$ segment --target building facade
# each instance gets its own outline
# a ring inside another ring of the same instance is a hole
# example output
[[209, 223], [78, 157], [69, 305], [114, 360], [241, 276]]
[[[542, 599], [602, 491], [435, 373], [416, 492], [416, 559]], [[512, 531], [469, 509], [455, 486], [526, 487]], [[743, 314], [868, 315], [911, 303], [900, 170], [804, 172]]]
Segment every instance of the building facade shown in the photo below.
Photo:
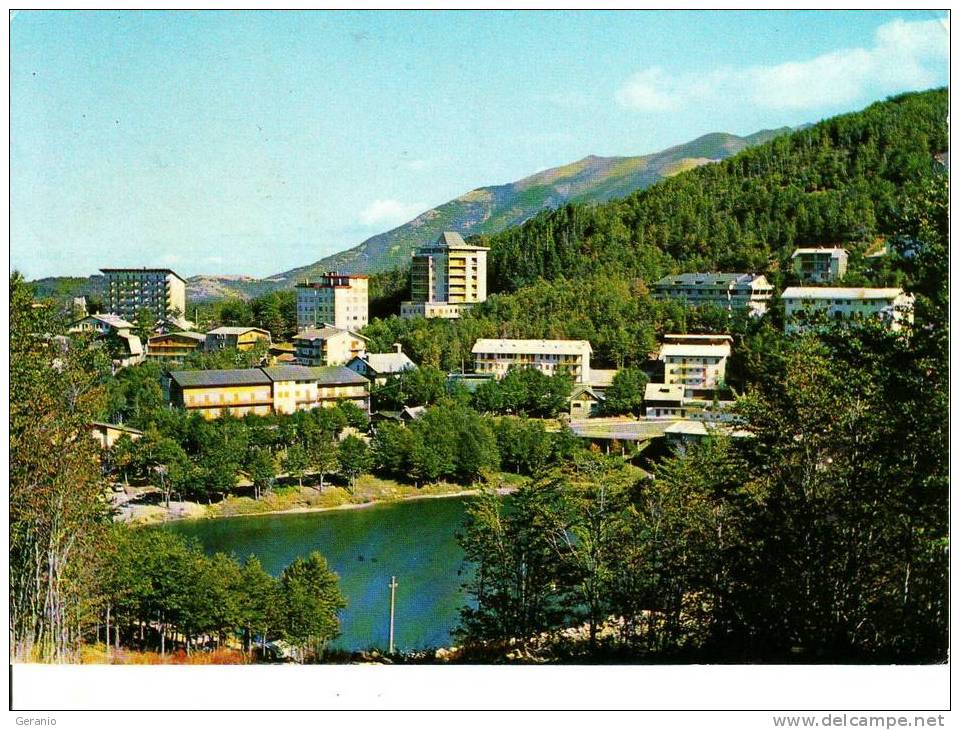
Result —
[[416, 316], [450, 318], [459, 318], [463, 311], [487, 299], [487, 248], [467, 244], [459, 233], [443, 232], [433, 244], [420, 247], [414, 254], [411, 265], [411, 300], [401, 303], [401, 316], [407, 318]]
[[219, 327], [206, 333], [205, 337], [204, 348], [207, 352], [212, 352], [225, 349], [235, 349], [239, 351], [248, 351], [258, 343], [263, 342], [269, 345], [271, 341], [271, 335], [269, 331], [260, 328], [250, 327]]
[[183, 317], [186, 311], [185, 280], [170, 269], [133, 269], [105, 268], [100, 270], [105, 276], [105, 293], [108, 312], [133, 320], [141, 309], [148, 309], [159, 321], [171, 313]]
[[319, 366], [346, 365], [352, 358], [366, 354], [366, 338], [349, 331], [327, 326], [320, 328], [307, 328], [298, 333], [293, 339], [297, 363], [306, 366]]
[[678, 299], [694, 306], [714, 304], [730, 311], [744, 310], [757, 317], [766, 312], [773, 293], [773, 288], [762, 275], [739, 273], [683, 273], [665, 277], [651, 285], [652, 296], [656, 299]]
[[829, 322], [846, 322], [878, 317], [896, 331], [913, 322], [913, 310], [914, 298], [899, 288], [849, 288], [827, 287], [789, 287], [781, 294], [784, 305], [784, 328], [786, 333], [798, 332], [825, 325]]
[[688, 396], [697, 391], [715, 390], [723, 386], [727, 360], [730, 354], [732, 338], [726, 335], [666, 335], [658, 357], [664, 364], [664, 384], [682, 386]]
[[73, 322], [69, 329], [69, 333], [93, 333], [99, 335], [107, 335], [113, 333], [130, 332], [135, 326], [118, 315], [106, 314], [94, 314], [82, 318]]
[[142, 341], [138, 335], [133, 334], [133, 325], [118, 315], [104, 314], [95, 314], [83, 318], [72, 323], [68, 331], [73, 334], [84, 333], [91, 333], [109, 344], [113, 366], [118, 369], [138, 364], [144, 361], [145, 355]]
[[177, 407], [200, 413], [204, 418], [211, 419], [227, 414], [239, 417], [249, 414], [266, 415], [273, 413], [289, 414], [295, 411], [332, 406], [342, 401], [350, 401], [369, 413], [369, 381], [345, 367], [309, 367], [294, 365], [233, 370], [177, 371], [170, 373], [170, 402]]
[[171, 333], [155, 335], [148, 339], [146, 359], [164, 362], [176, 362], [181, 361], [204, 348], [206, 336], [202, 333], [190, 332], [171, 332]]
[[591, 383], [590, 358], [592, 351], [590, 343], [584, 340], [483, 339], [479, 339], [472, 348], [475, 372], [494, 375], [498, 379], [504, 376], [511, 367], [533, 367], [548, 375], [563, 374], [571, 376], [576, 383]]
[[170, 403], [189, 412], [196, 412], [208, 420], [227, 414], [238, 417], [249, 414], [267, 415], [273, 412], [273, 393], [272, 380], [259, 368], [248, 369], [176, 371], [170, 373]]
[[323, 275], [315, 282], [306, 282], [297, 284], [297, 329], [318, 328], [328, 325], [344, 330], [357, 331], [368, 324], [368, 278], [363, 275], [339, 274], [334, 271]]
[[684, 400], [684, 386], [679, 384], [649, 383], [645, 386], [644, 399], [645, 417], [655, 419], [681, 419], [685, 417]]
[[794, 272], [801, 280], [818, 283], [833, 281], [843, 278], [847, 272], [848, 254], [843, 248], [797, 248], [792, 255], [793, 268]]

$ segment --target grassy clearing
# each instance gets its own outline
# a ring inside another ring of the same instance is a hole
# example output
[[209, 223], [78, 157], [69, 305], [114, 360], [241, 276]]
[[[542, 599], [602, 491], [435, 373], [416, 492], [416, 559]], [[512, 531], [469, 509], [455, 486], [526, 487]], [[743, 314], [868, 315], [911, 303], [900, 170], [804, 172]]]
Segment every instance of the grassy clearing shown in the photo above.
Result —
[[162, 656], [159, 652], [147, 651], [140, 651], [123, 648], [119, 650], [111, 650], [109, 656], [103, 643], [102, 644], [85, 645], [80, 649], [79, 663], [84, 664], [149, 665], [232, 665], [252, 663], [251, 657], [241, 650], [223, 648], [210, 651], [196, 651], [189, 654], [182, 650], [167, 653]]
[[[260, 514], [310, 509], [328, 509], [352, 505], [393, 502], [414, 498], [448, 496], [475, 489], [478, 485], [465, 485], [442, 481], [419, 486], [366, 474], [360, 477], [352, 489], [339, 485], [327, 485], [321, 490], [314, 487], [280, 486], [262, 495], [259, 500], [244, 496], [230, 496], [223, 501], [209, 506], [195, 505], [199, 509], [189, 512], [188, 518], [210, 518]], [[516, 487], [526, 481], [526, 477], [501, 472], [498, 482], [504, 487]], [[164, 521], [164, 509], [157, 507], [136, 521], [140, 523]]]

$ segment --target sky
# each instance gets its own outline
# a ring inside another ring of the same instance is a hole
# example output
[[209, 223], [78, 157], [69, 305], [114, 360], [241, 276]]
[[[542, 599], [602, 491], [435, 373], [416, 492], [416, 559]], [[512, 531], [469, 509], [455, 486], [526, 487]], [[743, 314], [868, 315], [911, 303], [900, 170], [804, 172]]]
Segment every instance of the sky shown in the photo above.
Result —
[[762, 129], [798, 125], [856, 109], [896, 93], [948, 84], [949, 20], [943, 11], [800, 11], [407, 11], [265, 12], [243, 11], [15, 11], [10, 24], [11, 91], [11, 266], [29, 279], [58, 275], [89, 275], [107, 266], [165, 266], [181, 273], [272, 275], [345, 249], [477, 187], [505, 183], [591, 155], [641, 155], [717, 131], [746, 135]]

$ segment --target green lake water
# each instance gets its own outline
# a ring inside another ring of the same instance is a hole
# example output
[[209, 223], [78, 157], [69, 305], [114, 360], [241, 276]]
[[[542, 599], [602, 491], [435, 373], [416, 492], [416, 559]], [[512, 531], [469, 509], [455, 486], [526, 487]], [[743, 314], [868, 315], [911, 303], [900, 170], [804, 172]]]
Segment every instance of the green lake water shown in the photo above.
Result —
[[461, 586], [467, 573], [461, 575], [463, 554], [455, 538], [462, 525], [467, 502], [461, 497], [410, 501], [351, 510], [175, 522], [164, 528], [197, 539], [207, 553], [226, 552], [240, 559], [256, 555], [266, 570], [276, 576], [296, 558], [318, 550], [340, 577], [340, 586], [348, 604], [341, 614], [342, 635], [335, 644], [341, 649], [356, 650], [388, 647], [390, 576], [397, 576], [395, 643], [397, 650], [447, 646], [465, 597]]

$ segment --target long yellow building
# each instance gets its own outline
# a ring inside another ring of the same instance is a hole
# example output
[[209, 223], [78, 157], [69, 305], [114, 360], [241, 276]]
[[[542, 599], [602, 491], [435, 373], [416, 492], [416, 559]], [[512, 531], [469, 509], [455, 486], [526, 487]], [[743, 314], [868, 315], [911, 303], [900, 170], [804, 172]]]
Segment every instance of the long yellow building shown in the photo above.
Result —
[[226, 415], [241, 417], [248, 414], [263, 415], [274, 413], [288, 413], [320, 407], [331, 407], [341, 401], [351, 401], [369, 413], [369, 380], [345, 367], [278, 366], [230, 370], [175, 371], [170, 373], [170, 400], [172, 404], [189, 412], [199, 412], [204, 418], [211, 419]]

